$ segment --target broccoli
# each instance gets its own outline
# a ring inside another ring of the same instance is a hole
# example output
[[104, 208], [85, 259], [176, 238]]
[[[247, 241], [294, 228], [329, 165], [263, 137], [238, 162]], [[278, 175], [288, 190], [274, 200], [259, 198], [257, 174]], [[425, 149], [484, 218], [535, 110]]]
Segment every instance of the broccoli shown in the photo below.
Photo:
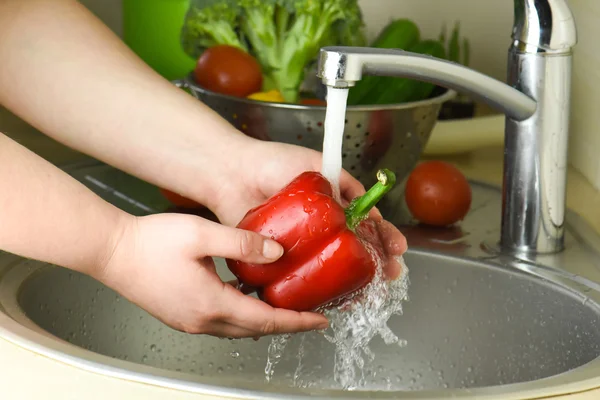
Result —
[[255, 57], [261, 65], [264, 78], [264, 90], [277, 89], [287, 102], [297, 102], [300, 87], [304, 79], [304, 71], [316, 58], [321, 47], [329, 45], [339, 45], [362, 46], [366, 43], [362, 14], [357, 0], [193, 0], [182, 29], [182, 44], [186, 53], [197, 59], [205, 49], [215, 45], [230, 45], [243, 49]]

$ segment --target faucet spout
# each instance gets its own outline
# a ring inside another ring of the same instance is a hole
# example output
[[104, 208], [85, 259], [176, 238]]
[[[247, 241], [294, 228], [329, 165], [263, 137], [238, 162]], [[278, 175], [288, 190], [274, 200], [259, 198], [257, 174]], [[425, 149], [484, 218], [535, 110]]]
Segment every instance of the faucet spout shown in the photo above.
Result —
[[341, 88], [351, 87], [365, 74], [391, 76], [414, 79], [428, 82], [467, 94], [474, 98], [485, 102], [515, 120], [522, 121], [530, 117], [535, 113], [537, 106], [536, 102], [525, 94], [491, 77], [455, 63], [428, 56], [401, 50], [360, 47], [337, 47], [333, 46], [321, 48], [317, 74], [322, 80], [325, 85]]

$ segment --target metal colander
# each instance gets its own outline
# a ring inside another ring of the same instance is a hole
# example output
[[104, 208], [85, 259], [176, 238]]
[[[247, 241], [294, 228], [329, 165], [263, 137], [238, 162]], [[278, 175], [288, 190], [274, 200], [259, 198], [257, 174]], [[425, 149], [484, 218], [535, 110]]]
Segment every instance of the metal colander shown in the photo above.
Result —
[[[376, 183], [376, 171], [381, 168], [388, 168], [396, 173], [398, 182], [402, 182], [416, 165], [438, 118], [438, 114], [443, 103], [455, 97], [456, 93], [450, 90], [446, 90], [441, 94], [423, 101], [384, 106], [351, 106], [347, 107], [343, 147], [343, 166], [367, 188]], [[260, 139], [298, 145], [322, 151], [326, 107], [263, 102], [214, 93], [198, 86], [191, 75], [186, 78], [173, 82], [178, 86], [187, 90], [195, 97], [214, 110], [238, 129], [250, 136]], [[388, 193], [378, 206], [385, 217], [392, 220], [402, 200], [403, 185], [399, 184]]]

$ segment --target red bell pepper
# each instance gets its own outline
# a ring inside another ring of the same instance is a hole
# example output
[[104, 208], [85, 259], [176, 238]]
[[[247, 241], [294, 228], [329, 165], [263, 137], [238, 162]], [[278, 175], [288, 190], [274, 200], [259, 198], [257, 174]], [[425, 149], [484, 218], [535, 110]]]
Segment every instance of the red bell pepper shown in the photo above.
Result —
[[340, 302], [349, 295], [364, 287], [372, 280], [379, 264], [385, 255], [374, 221], [368, 218], [368, 213], [395, 183], [395, 176], [390, 170], [379, 170], [377, 176], [379, 181], [364, 195], [355, 199], [345, 208], [334, 199], [331, 185], [325, 177], [317, 172], [303, 172], [284, 188], [261, 205], [250, 210], [238, 225], [239, 228], [256, 232], [275, 240], [283, 246], [285, 252], [281, 258], [271, 264], [254, 264], [228, 259], [227, 264], [240, 283], [255, 290], [260, 299], [275, 307], [301, 311], [314, 311]]

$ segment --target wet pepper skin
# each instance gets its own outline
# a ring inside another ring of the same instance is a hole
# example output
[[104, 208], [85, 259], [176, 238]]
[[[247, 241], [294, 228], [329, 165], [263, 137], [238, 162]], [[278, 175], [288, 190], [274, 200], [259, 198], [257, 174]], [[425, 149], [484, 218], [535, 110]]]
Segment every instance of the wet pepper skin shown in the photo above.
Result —
[[278, 193], [261, 205], [249, 211], [239, 224], [239, 228], [256, 232], [275, 240], [283, 246], [284, 254], [278, 261], [268, 264], [253, 264], [227, 259], [227, 265], [240, 282], [255, 289], [262, 300], [275, 307], [301, 311], [313, 311], [343, 298], [368, 284], [373, 278], [379, 261], [383, 256], [383, 249], [373, 221], [364, 219], [352, 230], [348, 227], [345, 210], [334, 198], [330, 183], [319, 172], [304, 172]]

